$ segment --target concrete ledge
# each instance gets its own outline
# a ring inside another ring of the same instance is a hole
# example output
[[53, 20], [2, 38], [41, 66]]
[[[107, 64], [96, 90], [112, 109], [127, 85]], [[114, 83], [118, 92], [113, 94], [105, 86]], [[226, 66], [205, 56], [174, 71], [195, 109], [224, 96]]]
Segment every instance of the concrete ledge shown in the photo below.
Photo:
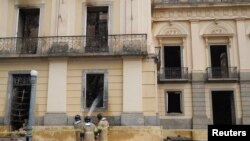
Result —
[[106, 117], [110, 125], [114, 126], [119, 125], [121, 125], [121, 117], [119, 116], [110, 116]]
[[193, 117], [193, 122], [192, 120], [193, 124], [193, 129], [207, 129], [209, 121], [209, 119], [205, 116], [196, 116], [198, 117]]
[[149, 126], [159, 126], [160, 125], [160, 121], [158, 113], [156, 116], [145, 116], [144, 119], [144, 125]]
[[240, 72], [240, 81], [246, 81], [250, 82], [250, 72]]
[[134, 126], [139, 125], [144, 125], [144, 118], [143, 113], [122, 113], [121, 116], [121, 125], [136, 125]]
[[191, 129], [192, 127], [192, 120], [190, 119], [161, 119], [160, 121], [160, 125], [165, 129]]
[[67, 113], [46, 113], [44, 117], [44, 125], [67, 125], [68, 123], [68, 118], [66, 114]]

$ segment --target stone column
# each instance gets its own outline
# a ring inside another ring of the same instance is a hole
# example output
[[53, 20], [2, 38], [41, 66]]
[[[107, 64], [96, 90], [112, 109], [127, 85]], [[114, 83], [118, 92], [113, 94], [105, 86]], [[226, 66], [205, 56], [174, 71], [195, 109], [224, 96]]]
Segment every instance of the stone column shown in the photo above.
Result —
[[143, 125], [144, 123], [144, 117], [142, 111], [143, 107], [142, 106], [142, 61], [140, 57], [124, 57], [123, 60], [123, 112], [121, 116], [121, 124], [124, 125]]
[[35, 70], [31, 70], [30, 74], [31, 76], [31, 93], [30, 102], [29, 115], [27, 127], [26, 141], [28, 138], [28, 141], [31, 141], [32, 139], [32, 126], [34, 119], [34, 114], [33, 116], [34, 112], [35, 103], [36, 95], [36, 88], [37, 78], [38, 72]]
[[249, 107], [250, 99], [250, 70], [249, 55], [250, 49], [247, 43], [247, 39], [245, 24], [245, 20], [243, 19], [237, 19], [236, 21], [237, 33], [238, 47], [239, 51], [240, 69], [239, 67], [240, 75], [240, 89], [241, 93], [242, 109], [242, 123], [245, 124], [250, 124], [250, 105]]
[[205, 49], [204, 44], [201, 43], [199, 37], [200, 39], [199, 26], [199, 21], [191, 21], [191, 36], [192, 56], [193, 67], [192, 76], [192, 93], [193, 113], [193, 128], [196, 129], [200, 129], [207, 128], [207, 118], [206, 114], [205, 95], [205, 72], [203, 71], [205, 67], [205, 59], [204, 57]]
[[67, 124], [66, 105], [66, 97], [67, 77], [67, 60], [65, 59], [51, 59], [49, 63], [49, 73], [48, 88], [47, 107], [47, 112], [45, 115], [44, 120], [44, 124], [47, 125], [63, 125]]

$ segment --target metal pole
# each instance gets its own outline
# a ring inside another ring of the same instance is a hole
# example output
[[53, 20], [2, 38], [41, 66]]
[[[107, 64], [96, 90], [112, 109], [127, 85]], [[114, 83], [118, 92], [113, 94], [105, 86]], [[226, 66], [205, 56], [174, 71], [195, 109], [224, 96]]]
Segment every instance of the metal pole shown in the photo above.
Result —
[[38, 73], [36, 70], [31, 70], [30, 74], [31, 76], [31, 91], [29, 111], [29, 115], [27, 127], [26, 141], [32, 141], [32, 130], [33, 116], [33, 112], [35, 104], [36, 90], [36, 81]]

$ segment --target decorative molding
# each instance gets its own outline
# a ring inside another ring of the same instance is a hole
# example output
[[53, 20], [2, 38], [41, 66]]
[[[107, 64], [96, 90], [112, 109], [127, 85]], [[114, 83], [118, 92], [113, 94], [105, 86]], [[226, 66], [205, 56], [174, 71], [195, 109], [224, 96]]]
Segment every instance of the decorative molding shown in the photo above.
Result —
[[235, 7], [229, 6], [231, 7], [201, 7], [173, 8], [158, 9], [154, 9], [153, 20], [154, 21], [161, 21], [170, 20], [174, 21], [179, 20], [195, 20], [195, 19], [199, 20], [203, 20], [226, 19], [249, 19], [250, 17], [250, 13], [249, 6], [239, 6]]
[[208, 34], [227, 34], [228, 33], [226, 29], [220, 27], [216, 27], [211, 29], [208, 31]]
[[227, 42], [229, 47], [233, 46], [232, 45], [232, 42], [233, 34], [204, 34], [203, 36], [205, 43], [206, 47], [209, 47], [209, 43], [213, 41], [212, 40], [211, 38], [214, 38], [223, 37], [225, 38], [229, 41]]

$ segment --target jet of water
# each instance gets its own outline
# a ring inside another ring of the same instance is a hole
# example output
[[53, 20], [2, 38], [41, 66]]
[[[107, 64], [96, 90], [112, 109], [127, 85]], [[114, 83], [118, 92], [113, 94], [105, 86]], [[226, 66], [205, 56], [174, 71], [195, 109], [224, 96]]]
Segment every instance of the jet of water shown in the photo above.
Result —
[[102, 98], [102, 94], [99, 94], [95, 99], [93, 102], [87, 115], [90, 116], [95, 109], [97, 105], [100, 101]]

